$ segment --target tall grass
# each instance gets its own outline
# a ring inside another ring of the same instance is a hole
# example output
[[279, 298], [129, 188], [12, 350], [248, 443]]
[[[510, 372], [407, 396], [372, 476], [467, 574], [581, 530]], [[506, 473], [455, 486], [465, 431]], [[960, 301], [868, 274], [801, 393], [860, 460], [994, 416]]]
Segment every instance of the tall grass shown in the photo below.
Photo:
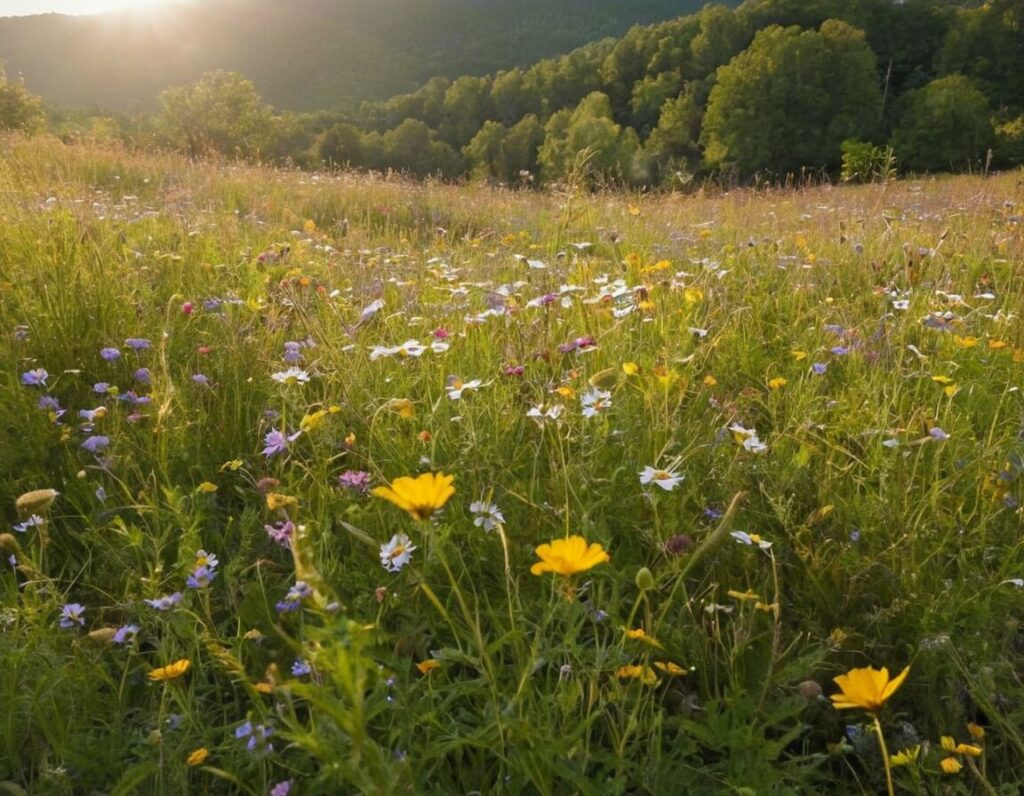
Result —
[[[877, 793], [885, 776], [868, 720], [830, 707], [831, 677], [855, 666], [911, 667], [910, 678], [885, 710], [890, 751], [924, 746], [916, 765], [896, 768], [897, 786], [911, 792], [1016, 791], [1024, 782], [1020, 477], [1024, 463], [1021, 174], [700, 196], [515, 192], [353, 175], [322, 175], [187, 163], [175, 157], [7, 138], [0, 146], [0, 504], [10, 527], [23, 522], [14, 500], [34, 488], [60, 492], [39, 523], [0, 537], [8, 564], [0, 579], [0, 787], [33, 793], [263, 793], [289, 779], [295, 793]], [[346, 471], [367, 471], [374, 486], [425, 471], [453, 473], [457, 493], [429, 523], [416, 522], [390, 503], [339, 484]], [[604, 546], [612, 560], [571, 579], [529, 573], [537, 545], [575, 533]], [[978, 769], [943, 774], [940, 735], [968, 741], [968, 722], [986, 730]], [[400, 573], [382, 568], [379, 548], [400, 532], [418, 548]], [[219, 573], [204, 589], [185, 586], [201, 549], [219, 557]], [[421, 356], [369, 357], [373, 346], [396, 346], [413, 337], [429, 347]], [[505, 521], [489, 533], [474, 523], [473, 502], [497, 503]], [[638, 480], [647, 465], [685, 476], [671, 492]], [[298, 577], [315, 590], [296, 612], [277, 611]], [[181, 658], [192, 662], [185, 677], [154, 683], [148, 673]], [[609, 392], [611, 405], [587, 419], [581, 399], [596, 388]], [[302, 432], [274, 457], [261, 453], [271, 431]], [[294, 523], [292, 550], [274, 543], [264, 526]], [[62, 605], [84, 605], [84, 626], [60, 627]], [[273, 380], [292, 363], [311, 377], [304, 385]], [[180, 591], [184, 599], [166, 612], [143, 602]], [[526, 417], [532, 406], [563, 407], [557, 420]], [[267, 492], [295, 498], [295, 505], [269, 509]], [[453, 401], [448, 390], [476, 378], [482, 384]], [[25, 385], [23, 373], [45, 368], [46, 385]], [[283, 362], [286, 341], [299, 342], [300, 362]], [[246, 722], [271, 728], [272, 752]], [[127, 624], [140, 629], [120, 645], [110, 635]], [[80, 446], [91, 435], [110, 439], [93, 453]], [[135, 352], [125, 339], [152, 341]]]

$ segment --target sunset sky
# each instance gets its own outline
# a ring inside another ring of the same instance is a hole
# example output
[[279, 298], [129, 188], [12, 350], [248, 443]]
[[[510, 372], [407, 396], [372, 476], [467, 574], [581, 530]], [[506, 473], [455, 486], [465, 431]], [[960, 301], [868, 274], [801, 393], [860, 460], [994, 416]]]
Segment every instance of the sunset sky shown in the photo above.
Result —
[[140, 9], [160, 5], [164, 0], [0, 0], [0, 16], [15, 16], [48, 13], [74, 14], [78, 15], [100, 13], [113, 10]]

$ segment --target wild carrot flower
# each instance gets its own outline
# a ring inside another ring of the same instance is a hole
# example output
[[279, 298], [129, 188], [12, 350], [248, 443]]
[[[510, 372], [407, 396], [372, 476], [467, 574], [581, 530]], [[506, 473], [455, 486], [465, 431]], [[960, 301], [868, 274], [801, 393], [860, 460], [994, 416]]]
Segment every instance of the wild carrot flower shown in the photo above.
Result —
[[575, 535], [567, 538], [557, 539], [539, 546], [535, 549], [535, 553], [542, 560], [531, 565], [531, 574], [538, 575], [547, 572], [568, 576], [585, 571], [610, 560], [610, 556], [599, 543], [589, 543], [581, 536]]
[[452, 485], [454, 477], [438, 473], [425, 473], [416, 478], [408, 477], [401, 477], [394, 480], [391, 485], [378, 487], [373, 490], [374, 495], [385, 499], [408, 512], [414, 519], [425, 520], [442, 507], [456, 491]]
[[191, 667], [191, 663], [189, 659], [181, 659], [165, 666], [150, 671], [148, 676], [151, 681], [167, 681], [179, 678], [185, 674]]

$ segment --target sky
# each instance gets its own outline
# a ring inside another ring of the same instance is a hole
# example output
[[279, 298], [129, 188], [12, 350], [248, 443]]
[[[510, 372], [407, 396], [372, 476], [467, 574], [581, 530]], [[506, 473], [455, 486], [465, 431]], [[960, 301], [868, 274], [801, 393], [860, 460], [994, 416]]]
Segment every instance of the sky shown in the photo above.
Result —
[[100, 13], [113, 10], [138, 9], [159, 6], [163, 0], [0, 0], [0, 16], [14, 16], [49, 13], [77, 14], [75, 15]]

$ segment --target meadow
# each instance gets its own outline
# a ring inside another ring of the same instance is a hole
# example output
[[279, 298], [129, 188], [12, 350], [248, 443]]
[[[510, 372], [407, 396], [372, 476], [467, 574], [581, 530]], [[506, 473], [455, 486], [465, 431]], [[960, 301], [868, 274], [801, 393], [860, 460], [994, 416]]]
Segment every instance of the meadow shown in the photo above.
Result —
[[1024, 175], [957, 176], [875, 184], [647, 195], [583, 190], [581, 180], [547, 192], [411, 182], [399, 177], [264, 169], [17, 136], [0, 140], [0, 544], [0, 794], [595, 794], [1018, 793], [1024, 785], [1024, 565], [1020, 505], [1024, 467]]

